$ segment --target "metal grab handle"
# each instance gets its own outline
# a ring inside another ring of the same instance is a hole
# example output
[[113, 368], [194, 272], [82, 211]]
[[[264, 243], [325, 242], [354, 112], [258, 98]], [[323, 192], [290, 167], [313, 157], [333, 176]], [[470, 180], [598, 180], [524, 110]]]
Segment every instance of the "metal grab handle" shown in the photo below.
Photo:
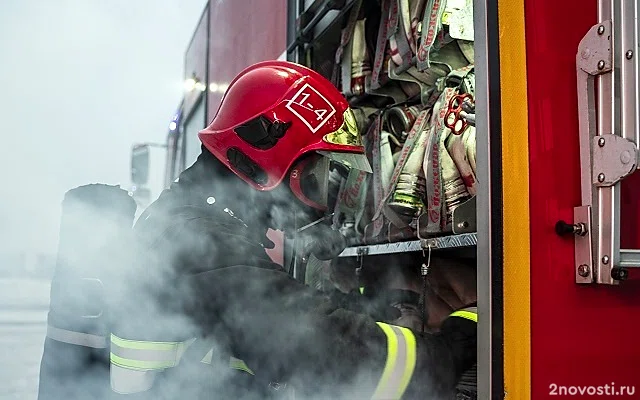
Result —
[[[622, 0], [613, 3], [613, 10], [603, 10], [600, 15], [605, 20], [591, 28], [581, 41], [576, 56], [577, 86], [581, 173], [581, 206], [575, 207], [573, 226], [580, 226], [582, 235], [575, 235], [575, 283], [593, 283], [615, 285], [627, 277], [626, 267], [640, 267], [639, 250], [620, 250], [620, 181], [637, 170], [638, 164], [638, 127], [640, 116], [637, 112], [638, 63], [629, 47], [637, 45], [638, 40], [633, 29], [638, 7], [634, 0]], [[617, 20], [610, 20], [613, 15]]]

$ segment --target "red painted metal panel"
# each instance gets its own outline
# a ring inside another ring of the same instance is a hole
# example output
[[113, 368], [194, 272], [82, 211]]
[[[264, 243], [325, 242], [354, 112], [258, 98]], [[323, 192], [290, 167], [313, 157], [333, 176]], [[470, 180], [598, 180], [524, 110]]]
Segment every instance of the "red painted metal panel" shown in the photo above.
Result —
[[[209, 5], [207, 5], [204, 10], [200, 20], [197, 26], [191, 41], [188, 46], [185, 56], [184, 79], [190, 78], [194, 76], [200, 81], [206, 84], [207, 52], [207, 24], [209, 23], [208, 14]], [[197, 102], [202, 93], [201, 91], [195, 89], [190, 92], [185, 94], [185, 98], [183, 108], [184, 115], [189, 115], [193, 107]]]
[[[531, 311], [532, 399], [559, 398], [550, 394], [550, 385], [599, 386], [614, 383], [617, 388], [623, 385], [636, 385], [636, 396], [606, 398], [640, 398], [640, 342], [635, 328], [640, 317], [640, 286], [638, 281], [628, 281], [619, 287], [597, 286], [580, 286], [574, 283], [573, 242], [571, 238], [559, 238], [554, 232], [554, 225], [558, 219], [573, 221], [573, 206], [580, 205], [580, 174], [575, 62], [575, 54], [580, 40], [590, 27], [597, 22], [597, 2], [593, 0], [528, 0], [525, 6], [527, 53], [529, 121], [530, 173], [531, 277]], [[515, 264], [504, 268], [518, 268]], [[635, 209], [636, 222], [639, 214]]]
[[[209, 49], [209, 62], [207, 98], [207, 124], [211, 121], [218, 110], [225, 86], [243, 69], [256, 62], [278, 58], [286, 48], [287, 10], [287, 0], [242, 0], [224, 1], [212, 0], [208, 3], [210, 8], [209, 19], [210, 26]], [[281, 231], [270, 231], [270, 239], [275, 243], [276, 247], [267, 253], [276, 263], [283, 264], [283, 236]], [[200, 50], [203, 55], [205, 50]]]
[[[627, 249], [640, 249], [640, 172], [636, 172], [622, 181], [621, 190], [621, 247]], [[640, 271], [632, 270], [630, 275], [635, 279]]]
[[[211, 9], [210, 18], [211, 30], [210, 34], [209, 75], [209, 81], [218, 84], [228, 84], [243, 68], [260, 61], [277, 59], [286, 48], [287, 10], [287, 0], [247, 0], [219, 1], [211, 0], [210, 5]], [[209, 91], [207, 121], [211, 121], [218, 109], [223, 94], [215, 91]]]

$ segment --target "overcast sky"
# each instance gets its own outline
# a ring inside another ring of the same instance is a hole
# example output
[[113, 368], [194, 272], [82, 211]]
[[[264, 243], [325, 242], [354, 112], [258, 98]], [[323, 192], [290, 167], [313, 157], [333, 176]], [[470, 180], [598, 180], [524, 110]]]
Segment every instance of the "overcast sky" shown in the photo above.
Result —
[[129, 153], [132, 142], [164, 140], [169, 122], [181, 98], [184, 53], [207, 0], [0, 0], [0, 119], [2, 138], [0, 145], [0, 163], [3, 182], [0, 200], [0, 252], [24, 250], [54, 251], [57, 244], [60, 203], [65, 192], [71, 188], [88, 183], [129, 184]]

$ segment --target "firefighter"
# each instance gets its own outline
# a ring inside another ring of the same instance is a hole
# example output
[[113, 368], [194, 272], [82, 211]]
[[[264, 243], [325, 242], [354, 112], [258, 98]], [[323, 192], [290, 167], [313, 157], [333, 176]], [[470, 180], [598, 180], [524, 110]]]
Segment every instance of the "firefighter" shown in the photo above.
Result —
[[[423, 335], [341, 307], [341, 302], [296, 281], [283, 268], [271, 261], [264, 250], [274, 245], [265, 237], [268, 227], [290, 233], [321, 218], [326, 211], [329, 162], [371, 172], [350, 105], [330, 82], [314, 71], [297, 64], [281, 61], [265, 61], [244, 69], [231, 83], [211, 124], [198, 134], [203, 148], [197, 160], [142, 215], [135, 224], [129, 266], [121, 271], [121, 286], [112, 294], [111, 385], [113, 392], [133, 398], [173, 399], [224, 398], [267, 398], [294, 387], [296, 399], [353, 398], [393, 399], [400, 398], [445, 398], [461, 375], [476, 361], [476, 326], [468, 311], [451, 314], [437, 335]], [[313, 254], [322, 259], [332, 258], [345, 242], [324, 224], [318, 223], [300, 233], [319, 238]]]
[[[427, 256], [416, 253], [405, 253], [395, 257], [385, 256], [374, 258], [365, 258], [359, 280], [362, 287], [362, 293], [372, 302], [390, 305], [399, 311], [394, 318], [385, 322], [409, 328], [417, 332], [439, 332], [452, 314], [477, 322], [476, 262], [474, 258], [467, 258], [464, 253], [457, 252], [443, 256], [439, 255]], [[467, 370], [460, 379], [451, 398], [471, 400], [477, 399], [477, 385], [476, 364], [471, 369]], [[421, 263], [428, 264], [427, 275], [421, 275]], [[344, 265], [334, 267], [345, 269]]]

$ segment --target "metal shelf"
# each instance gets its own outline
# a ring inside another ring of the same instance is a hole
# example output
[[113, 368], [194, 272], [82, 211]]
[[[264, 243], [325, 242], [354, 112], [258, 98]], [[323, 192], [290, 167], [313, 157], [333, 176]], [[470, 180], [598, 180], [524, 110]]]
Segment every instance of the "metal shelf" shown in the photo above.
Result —
[[432, 250], [453, 248], [464, 247], [468, 247], [477, 245], [477, 233], [466, 233], [461, 234], [399, 242], [382, 244], [357, 246], [346, 248], [338, 257], [354, 257], [362, 255], [376, 255], [398, 253], [410, 252], [426, 250], [430, 247]]

